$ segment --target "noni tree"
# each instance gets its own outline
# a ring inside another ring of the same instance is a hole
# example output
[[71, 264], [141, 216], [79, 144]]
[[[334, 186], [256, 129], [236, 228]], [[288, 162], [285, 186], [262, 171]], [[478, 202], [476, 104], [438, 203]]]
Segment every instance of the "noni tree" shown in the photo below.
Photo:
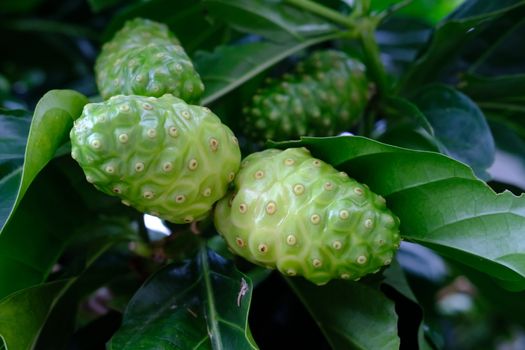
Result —
[[525, 52], [523, 48], [525, 1], [261, 0], [159, 0], [127, 2], [120, 0], [12, 0], [0, 2], [0, 152], [0, 350], [67, 349], [417, 349], [523, 348], [525, 336], [525, 126]]

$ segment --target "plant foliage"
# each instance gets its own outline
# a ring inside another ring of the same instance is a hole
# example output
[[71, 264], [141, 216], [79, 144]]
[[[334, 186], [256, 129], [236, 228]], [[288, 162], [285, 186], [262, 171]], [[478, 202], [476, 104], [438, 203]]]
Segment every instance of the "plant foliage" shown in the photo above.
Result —
[[[518, 316], [525, 307], [525, 57], [523, 48], [525, 0], [486, 1], [478, 0], [433, 1], [233, 0], [133, 1], [112, 0], [32, 1], [3, 1], [0, 5], [0, 43], [5, 50], [0, 58], [0, 350], [55, 349], [261, 349], [280, 348], [387, 349], [410, 348], [435, 349], [493, 348], [516, 345], [525, 335], [525, 320]], [[369, 81], [367, 106], [358, 123], [343, 134], [266, 143], [265, 148], [307, 147], [316, 157], [345, 172], [385, 198], [388, 207], [400, 220], [401, 246], [392, 264], [357, 281], [336, 280], [319, 287], [299, 277], [285, 277], [231, 255], [210, 219], [188, 225], [171, 224], [139, 212], [94, 189], [70, 155], [69, 131], [87, 103], [101, 101], [92, 70], [101, 48], [127, 20], [139, 17], [165, 23], [181, 42], [206, 87], [199, 105], [208, 107], [236, 133], [244, 157], [263, 147], [243, 133], [241, 113], [267, 79], [279, 81], [310, 53], [324, 49], [341, 50], [364, 63]]]

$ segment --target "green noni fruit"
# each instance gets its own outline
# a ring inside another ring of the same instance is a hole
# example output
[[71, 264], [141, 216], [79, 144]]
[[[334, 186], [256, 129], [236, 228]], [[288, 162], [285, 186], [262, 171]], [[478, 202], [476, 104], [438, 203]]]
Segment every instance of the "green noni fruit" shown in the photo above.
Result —
[[251, 154], [241, 164], [241, 169], [237, 175], [233, 191], [217, 203], [215, 211], [215, 225], [233, 252], [256, 264], [278, 269], [281, 273], [291, 276], [300, 275], [317, 284], [323, 284], [335, 278], [356, 280], [367, 274], [377, 272], [382, 266], [389, 265], [400, 243], [399, 220], [386, 206], [384, 198], [370, 191], [367, 186], [359, 183], [346, 174], [315, 158], [305, 148], [293, 148], [282, 151], [273, 149]]
[[200, 98], [204, 90], [204, 86], [191, 61], [175, 36], [171, 33], [166, 25], [142, 18], [136, 18], [125, 23], [124, 27], [116, 33], [112, 40], [104, 45], [95, 65], [96, 80], [101, 96], [105, 99], [117, 95], [137, 95], [159, 97], [166, 93], [170, 93], [190, 103], [197, 102]]
[[266, 85], [253, 97], [249, 105], [244, 108], [243, 112], [244, 118], [243, 125], [244, 133], [249, 137], [255, 140], [263, 141], [267, 139], [282, 140], [297, 138], [301, 136], [331, 136], [347, 130], [359, 120], [366, 106], [368, 98], [368, 81], [366, 77], [364, 65], [358, 61], [349, 57], [343, 52], [329, 50], [315, 52], [303, 62], [298, 64], [293, 74], [284, 75], [281, 80], [269, 80]]
[[206, 107], [190, 105], [178, 98], [168, 94], [159, 98], [138, 96], [115, 96], [104, 102], [87, 104], [70, 134], [72, 145], [72, 156], [84, 170], [87, 180], [105, 193], [120, 197], [123, 203], [134, 207], [140, 211], [154, 215], [175, 223], [187, 223], [205, 218], [217, 200], [224, 196], [240, 165], [241, 156], [237, 140], [229, 128], [221, 123], [220, 119]]

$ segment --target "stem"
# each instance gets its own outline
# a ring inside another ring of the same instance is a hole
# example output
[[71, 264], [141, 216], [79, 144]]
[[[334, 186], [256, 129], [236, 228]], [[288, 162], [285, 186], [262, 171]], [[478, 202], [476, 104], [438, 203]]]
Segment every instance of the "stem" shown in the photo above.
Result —
[[207, 303], [208, 307], [206, 311], [208, 327], [209, 336], [212, 344], [213, 349], [218, 350], [223, 350], [223, 345], [221, 335], [218, 323], [218, 317], [216, 307], [216, 302], [213, 293], [213, 287], [211, 277], [211, 273], [208, 258], [206, 245], [203, 241], [200, 248], [199, 255], [201, 261], [203, 281], [205, 286], [205, 290], [207, 295]]
[[308, 0], [286, 0], [284, 1], [299, 8], [303, 9], [332, 21], [335, 23], [342, 25], [352, 30], [355, 26], [355, 21], [344, 15], [336, 11], [312, 1]]
[[386, 72], [380, 58], [380, 51], [375, 38], [375, 25], [372, 19], [363, 19], [360, 23], [360, 29], [361, 41], [364, 53], [367, 60], [367, 67], [373, 80], [374, 80], [377, 86], [377, 94], [380, 98], [386, 94], [388, 90], [388, 85]]

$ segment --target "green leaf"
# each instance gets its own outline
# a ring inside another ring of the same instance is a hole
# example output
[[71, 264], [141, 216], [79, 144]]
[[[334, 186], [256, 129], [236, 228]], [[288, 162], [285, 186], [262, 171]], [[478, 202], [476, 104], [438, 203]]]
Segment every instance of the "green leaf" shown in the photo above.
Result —
[[199, 52], [195, 59], [195, 65], [206, 87], [202, 102], [206, 106], [280, 61], [293, 54], [301, 50], [313, 45], [336, 38], [341, 35], [338, 32], [333, 34], [314, 38], [301, 42], [291, 42], [279, 44], [267, 42], [257, 42], [240, 45], [220, 46], [213, 52]]
[[38, 6], [43, 0], [3, 0], [0, 4], [0, 13], [21, 13], [28, 12], [32, 10]]
[[129, 256], [119, 252], [115, 246], [119, 243], [134, 239], [137, 235], [132, 227], [132, 223], [126, 218], [104, 218], [94, 222], [90, 222], [76, 233], [74, 240], [64, 255], [72, 257], [60, 275], [75, 276], [74, 281], [68, 285], [63, 294], [54, 306], [49, 315], [46, 323], [38, 337], [37, 349], [64, 349], [76, 327], [75, 321], [80, 301], [94, 291], [107, 283], [124, 275], [129, 271]]
[[518, 197], [509, 192], [496, 194], [484, 182], [477, 179], [469, 167], [443, 155], [431, 152], [409, 150], [387, 145], [362, 137], [305, 138], [301, 141], [288, 142], [277, 144], [281, 147], [308, 147], [314, 155], [347, 172], [352, 177], [370, 186], [373, 191], [386, 197], [388, 207], [400, 218], [402, 238], [426, 246], [445, 256], [484, 272], [490, 275], [510, 288], [525, 289], [525, 241], [523, 237], [525, 225], [525, 196]]
[[389, 126], [387, 130], [377, 137], [373, 137], [382, 142], [401, 147], [417, 150], [421, 150], [439, 152], [439, 148], [436, 144], [436, 140], [423, 130], [415, 129], [413, 125], [408, 123], [401, 123], [393, 126]]
[[62, 291], [69, 281], [67, 280], [62, 280], [36, 286], [26, 289], [20, 291], [0, 300], [0, 337], [3, 338], [8, 350], [27, 350], [32, 349], [37, 336], [40, 332], [46, 320], [51, 309], [59, 297]]
[[497, 19], [501, 16], [516, 10], [520, 7], [525, 6], [524, 2], [520, 0], [507, 0], [495, 2], [490, 2], [482, 0], [472, 0], [466, 2], [455, 11], [447, 20], [442, 22], [437, 26], [430, 43], [426, 49], [412, 66], [405, 76], [402, 82], [402, 88], [406, 91], [412, 91], [425, 84], [434, 81], [444, 68], [456, 58], [465, 44], [475, 38], [490, 21]]
[[435, 137], [441, 152], [469, 165], [481, 179], [486, 179], [490, 178], [486, 171], [494, 161], [495, 149], [492, 134], [483, 114], [476, 104], [465, 95], [454, 89], [443, 85], [435, 85], [421, 91], [416, 98], [415, 102], [426, 116], [433, 128]]
[[429, 135], [433, 135], [434, 133], [432, 126], [427, 119], [427, 117], [419, 110], [417, 106], [405, 98], [393, 96], [390, 96], [385, 99], [385, 105], [383, 106], [385, 113], [389, 118], [397, 117], [397, 121], [398, 120], [406, 118], [419, 127], [426, 131]]
[[462, 77], [462, 81], [458, 87], [473, 99], [482, 102], [492, 101], [511, 100], [514, 98], [522, 98], [525, 94], [525, 74], [507, 76], [487, 77], [471, 74], [467, 74]]
[[27, 111], [5, 111], [0, 109], [0, 165], [6, 162], [13, 161], [22, 161], [24, 156], [25, 147], [31, 121], [30, 116]]
[[[449, 14], [459, 5], [466, 0], [413, 0], [405, 7], [394, 14], [397, 16], [403, 16], [412, 17], [422, 21], [428, 22], [430, 24], [436, 24]], [[376, 11], [385, 11], [390, 7], [399, 3], [399, 0], [375, 0], [371, 2], [371, 8]]]
[[[392, 263], [383, 273], [385, 277], [384, 283], [394, 288], [399, 293], [411, 302], [421, 309], [421, 307], [412, 290], [402, 269], [396, 259]], [[417, 340], [419, 349], [429, 350], [432, 349], [424, 335], [424, 329], [423, 318], [417, 325]], [[409, 326], [414, 327], [415, 314], [410, 314], [410, 324]], [[405, 310], [399, 310], [398, 312], [408, 312]], [[402, 316], [399, 321], [403, 321]]]
[[[30, 187], [10, 221], [5, 227], [3, 233], [0, 237], [0, 288], [0, 298], [18, 290], [43, 282], [50, 272], [70, 238], [75, 234], [75, 230], [85, 222], [93, 219], [93, 213], [87, 210], [76, 193], [58, 171], [52, 166], [48, 166], [37, 177]], [[14, 183], [17, 187], [19, 182], [5, 178], [0, 182], [0, 187]]]
[[[45, 333], [47, 344], [53, 335], [60, 337], [65, 335], [63, 328], [56, 328], [56, 324], [63, 318], [69, 319], [66, 314], [76, 312], [76, 304], [85, 291], [90, 290], [107, 280], [108, 275], [98, 270], [94, 277], [90, 269], [97, 259], [113, 245], [126, 239], [133, 235], [129, 222], [110, 219], [106, 219], [91, 223], [81, 229], [85, 232], [79, 236], [84, 238], [83, 250], [78, 250], [74, 260], [78, 265], [78, 270], [71, 274], [69, 278], [30, 287], [12, 294], [0, 301], [0, 334], [6, 342], [8, 349], [32, 349], [41, 335]], [[55, 324], [45, 324], [50, 316]], [[69, 306], [74, 308], [65, 309], [64, 304]], [[55, 342], [64, 340], [55, 337]], [[105, 268], [109, 271], [115, 271]], [[49, 348], [58, 348], [54, 346]]]
[[145, 283], [128, 304], [122, 326], [108, 344], [108, 349], [126, 350], [159, 347], [167, 349], [257, 349], [246, 322], [251, 299], [252, 285], [249, 278], [236, 270], [233, 264], [203, 246], [195, 258], [183, 264], [171, 264], [160, 270]]
[[[3, 187], [9, 192], [4, 192], [5, 196], [0, 200], [0, 234], [2, 234], [7, 223], [26, 192], [29, 186], [36, 176], [53, 157], [57, 149], [68, 139], [70, 130], [73, 124], [73, 120], [80, 116], [83, 106], [88, 102], [86, 97], [77, 92], [69, 90], [52, 90], [44, 95], [37, 105], [33, 117], [25, 151], [24, 164], [22, 170], [21, 182], [17, 188], [13, 186]], [[16, 198], [13, 202], [13, 193], [16, 193]], [[6, 202], [3, 198], [12, 199]]]
[[166, 11], [174, 6], [172, 0], [152, 0], [150, 1], [142, 1], [136, 2], [124, 8], [115, 15], [107, 26], [102, 37], [103, 41], [107, 41], [113, 36], [116, 31], [120, 29], [127, 20], [139, 17], [147, 18], [167, 24], [181, 42], [187, 52], [191, 52], [198, 48], [213, 47], [219, 44], [222, 39], [223, 29], [225, 25], [216, 23], [210, 20], [202, 1], [188, 0], [178, 0], [176, 6], [176, 11]]
[[123, 1], [121, 0], [88, 0], [89, 5], [92, 11], [96, 13], [116, 5]]
[[316, 36], [324, 33], [333, 32], [336, 28], [330, 22], [291, 6], [286, 5], [280, 1], [272, 1], [274, 6], [269, 6], [268, 1], [260, 0], [204, 0], [204, 3], [211, 14], [216, 18], [225, 21], [234, 28], [242, 32], [250, 33], [259, 35], [269, 40], [281, 42], [291, 40], [289, 39], [301, 40], [307, 37]]
[[352, 282], [339, 280], [333, 281], [326, 285], [319, 287], [301, 278], [286, 278], [287, 282], [309, 312], [323, 333], [333, 349], [399, 349], [400, 341], [397, 335], [397, 316], [395, 312], [393, 302], [388, 299], [376, 288], [360, 282]]

